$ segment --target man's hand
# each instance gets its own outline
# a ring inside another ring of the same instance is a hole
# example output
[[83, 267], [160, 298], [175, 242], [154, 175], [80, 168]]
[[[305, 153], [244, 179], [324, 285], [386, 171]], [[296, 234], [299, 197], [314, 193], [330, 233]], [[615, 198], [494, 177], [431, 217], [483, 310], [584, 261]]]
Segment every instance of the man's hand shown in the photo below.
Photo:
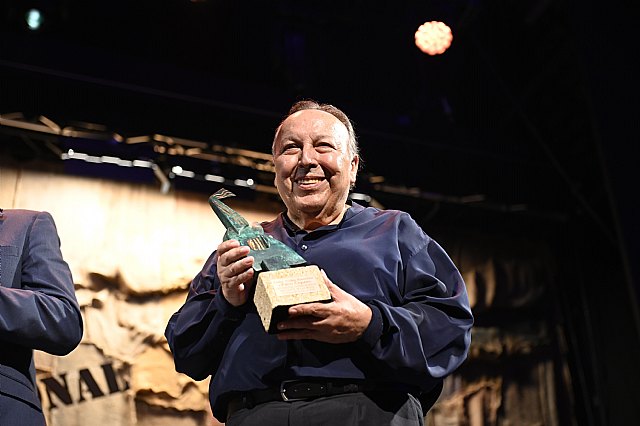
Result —
[[289, 308], [289, 318], [279, 323], [277, 336], [279, 340], [303, 339], [311, 339], [329, 343], [344, 343], [356, 341], [364, 332], [369, 325], [372, 315], [371, 309], [363, 303], [331, 282], [323, 271], [325, 282], [333, 298], [332, 302], [326, 303], [311, 303], [296, 305]]
[[252, 268], [254, 261], [253, 256], [247, 256], [250, 250], [248, 246], [241, 246], [237, 240], [228, 240], [221, 243], [217, 249], [217, 272], [221, 285], [222, 292], [226, 300], [232, 305], [236, 307], [243, 305], [247, 301], [249, 290], [248, 286], [253, 278], [254, 272]]

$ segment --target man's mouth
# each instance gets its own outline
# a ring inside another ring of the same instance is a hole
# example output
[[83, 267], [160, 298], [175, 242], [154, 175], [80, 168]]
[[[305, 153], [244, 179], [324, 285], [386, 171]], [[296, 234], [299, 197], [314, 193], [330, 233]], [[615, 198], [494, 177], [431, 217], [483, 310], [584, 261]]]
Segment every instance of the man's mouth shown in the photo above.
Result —
[[297, 179], [296, 182], [299, 185], [315, 184], [320, 182], [324, 180], [325, 179], [319, 178], [300, 178], [302, 179]]

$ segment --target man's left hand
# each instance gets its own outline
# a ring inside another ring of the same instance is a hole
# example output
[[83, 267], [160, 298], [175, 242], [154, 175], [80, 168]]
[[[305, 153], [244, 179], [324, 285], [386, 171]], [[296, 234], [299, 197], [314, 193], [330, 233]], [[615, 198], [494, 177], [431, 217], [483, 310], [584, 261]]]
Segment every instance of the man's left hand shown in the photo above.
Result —
[[329, 343], [346, 343], [356, 341], [364, 332], [370, 323], [372, 315], [371, 309], [352, 295], [344, 291], [330, 281], [323, 270], [324, 279], [333, 299], [330, 303], [311, 303], [296, 305], [289, 308], [289, 318], [279, 323], [277, 337], [281, 340], [304, 339], [311, 339]]

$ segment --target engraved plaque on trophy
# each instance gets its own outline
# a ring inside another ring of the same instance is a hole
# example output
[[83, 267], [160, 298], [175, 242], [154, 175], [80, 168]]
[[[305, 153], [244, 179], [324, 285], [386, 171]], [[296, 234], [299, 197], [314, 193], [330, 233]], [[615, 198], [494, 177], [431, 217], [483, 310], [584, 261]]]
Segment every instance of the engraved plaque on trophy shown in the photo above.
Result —
[[331, 300], [330, 293], [324, 282], [324, 277], [316, 265], [307, 265], [306, 261], [292, 249], [264, 232], [260, 225], [251, 225], [239, 214], [222, 202], [221, 199], [235, 195], [227, 190], [221, 189], [209, 197], [210, 205], [227, 230], [224, 235], [224, 240], [237, 239], [241, 244], [250, 248], [249, 255], [254, 257], [254, 272], [253, 300], [265, 330], [270, 333], [277, 333], [276, 324], [287, 318], [288, 308], [293, 305], [314, 302], [327, 302]]

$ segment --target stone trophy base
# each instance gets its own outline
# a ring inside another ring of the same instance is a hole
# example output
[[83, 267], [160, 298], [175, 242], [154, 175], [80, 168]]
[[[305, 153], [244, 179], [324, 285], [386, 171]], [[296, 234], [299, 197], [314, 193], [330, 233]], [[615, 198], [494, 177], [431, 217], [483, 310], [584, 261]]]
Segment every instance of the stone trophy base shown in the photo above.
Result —
[[320, 269], [314, 265], [309, 266], [289, 268], [273, 271], [261, 272], [258, 276], [253, 299], [264, 328], [270, 334], [277, 333], [276, 327], [278, 322], [285, 320], [288, 316], [288, 308], [294, 305], [313, 302], [331, 302], [331, 296], [327, 287]]

